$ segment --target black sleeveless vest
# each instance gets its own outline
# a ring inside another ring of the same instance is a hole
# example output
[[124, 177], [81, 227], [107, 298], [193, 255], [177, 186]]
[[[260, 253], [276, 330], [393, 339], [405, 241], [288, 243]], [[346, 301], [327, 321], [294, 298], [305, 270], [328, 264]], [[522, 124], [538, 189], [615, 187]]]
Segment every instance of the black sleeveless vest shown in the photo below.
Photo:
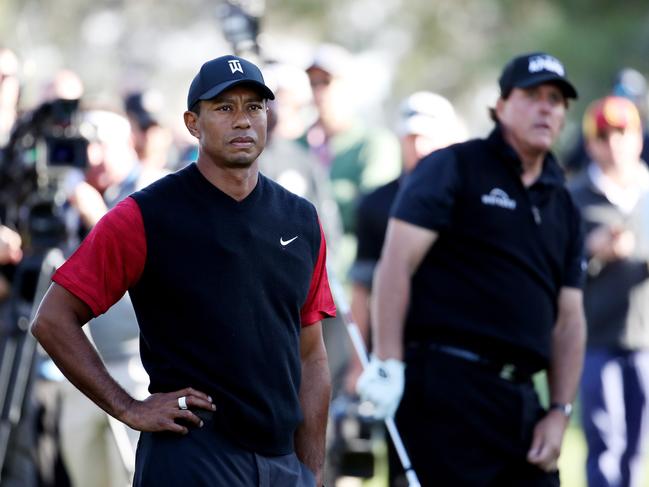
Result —
[[146, 238], [147, 252], [145, 268], [139, 281], [130, 291], [140, 326], [142, 361], [151, 379], [150, 392], [167, 392], [191, 386], [211, 395], [217, 406], [216, 425], [245, 448], [268, 456], [293, 452], [293, 433], [302, 419], [298, 398], [301, 368], [299, 350], [300, 310], [307, 297], [321, 242], [319, 223], [313, 206], [260, 174], [257, 186], [245, 200], [237, 202], [208, 182], [192, 164], [132, 195], [141, 210]]

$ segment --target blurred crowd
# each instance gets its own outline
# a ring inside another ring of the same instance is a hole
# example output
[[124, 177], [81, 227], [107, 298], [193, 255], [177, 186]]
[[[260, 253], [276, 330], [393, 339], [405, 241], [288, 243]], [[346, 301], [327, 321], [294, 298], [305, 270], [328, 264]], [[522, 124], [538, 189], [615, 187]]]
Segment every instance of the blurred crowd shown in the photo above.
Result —
[[[35, 107], [21, 106], [21, 61], [9, 48], [0, 48], [0, 389], [0, 483], [7, 486], [128, 486], [138, 434], [111, 419], [64, 379], [32, 343], [23, 325], [33, 312], [31, 304], [39, 299], [38, 279], [53, 248], [68, 256], [100, 218], [124, 197], [194, 160], [197, 148], [162, 122], [163, 96], [152, 86], [120, 94], [121, 106], [93, 106], [84, 99], [83, 79], [68, 69], [53, 74]], [[647, 112], [647, 81], [641, 72], [625, 67], [616, 76], [609, 92], [592, 101], [583, 115], [583, 131], [562, 160], [576, 204], [582, 209], [586, 227], [587, 278], [585, 299], [589, 338], [581, 391], [581, 418], [589, 449], [587, 471], [590, 485], [640, 485], [628, 483], [602, 483], [600, 479], [632, 479], [639, 469], [649, 431], [649, 192]], [[260, 159], [260, 171], [317, 206], [328, 244], [331, 279], [341, 282], [351, 303], [352, 314], [367, 346], [371, 348], [369, 303], [374, 270], [379, 259], [392, 203], [403, 180], [422, 157], [436, 150], [481, 134], [471, 134], [451, 101], [425, 86], [394, 104], [399, 108], [387, 127], [356, 114], [350, 73], [354, 55], [336, 44], [317, 47], [306, 67], [271, 61], [262, 70], [276, 96], [269, 108], [269, 143]], [[339, 317], [323, 327], [334, 387], [329, 435], [327, 486], [346, 476], [372, 477], [375, 445], [383, 432], [361, 410], [355, 390], [363, 366], [348, 342], [346, 323]], [[136, 398], [146, 397], [148, 380], [139, 359], [137, 322], [127, 293], [109, 312], [92, 320], [88, 331], [112, 375]], [[390, 449], [390, 486], [405, 485]], [[25, 370], [28, 377], [21, 381], [18, 371]]]

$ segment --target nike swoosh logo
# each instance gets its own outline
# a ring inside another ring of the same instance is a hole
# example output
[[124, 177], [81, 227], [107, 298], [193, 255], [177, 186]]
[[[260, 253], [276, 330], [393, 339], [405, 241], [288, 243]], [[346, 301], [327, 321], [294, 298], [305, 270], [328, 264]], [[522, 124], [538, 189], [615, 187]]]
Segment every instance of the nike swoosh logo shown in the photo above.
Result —
[[280, 237], [280, 243], [282, 246], [286, 246], [297, 239], [299, 237], [297, 236], [294, 237], [288, 240], [282, 240], [284, 239]]

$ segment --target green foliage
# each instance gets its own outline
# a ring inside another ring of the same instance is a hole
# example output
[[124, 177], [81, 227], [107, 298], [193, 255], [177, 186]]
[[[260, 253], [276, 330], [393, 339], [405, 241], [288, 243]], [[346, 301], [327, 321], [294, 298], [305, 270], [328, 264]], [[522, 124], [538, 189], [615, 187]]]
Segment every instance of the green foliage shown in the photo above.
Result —
[[[427, 89], [440, 92], [453, 100], [469, 99], [476, 90], [486, 85], [495, 86], [497, 74], [506, 60], [522, 51], [547, 50], [563, 60], [582, 97], [571, 109], [569, 124], [577, 125], [587, 102], [606, 93], [617, 70], [624, 66], [631, 66], [648, 75], [649, 15], [645, 0], [614, 2], [607, 0], [380, 0], [266, 0], [262, 28], [268, 43], [279, 37], [309, 46], [324, 41], [340, 43], [355, 52], [379, 51], [392, 78], [391, 99], [397, 99], [414, 90]], [[45, 47], [60, 51], [59, 64], [78, 69], [92, 91], [99, 89], [91, 83], [115, 79], [115, 71], [134, 69], [160, 80], [169, 69], [156, 50], [161, 43], [184, 36], [192, 39], [197, 49], [214, 40], [203, 37], [206, 32], [220, 33], [215, 11], [219, 3], [212, 0], [186, 0], [182, 2], [167, 0], [3, 0], [0, 4], [0, 32], [3, 44], [13, 47], [24, 57]], [[85, 41], [87, 18], [107, 10], [118, 16], [122, 29], [118, 43], [103, 51]]]
[[371, 49], [380, 44], [381, 35], [395, 31], [406, 33], [409, 39], [408, 46], [391, 46], [398, 54], [398, 64], [385, 67], [394, 70], [394, 92], [397, 97], [414, 90], [425, 88], [439, 91], [453, 98], [472, 89], [485, 72], [497, 73], [507, 59], [521, 52], [537, 50], [549, 51], [564, 61], [572, 78], [579, 89], [581, 96], [570, 112], [571, 123], [578, 124], [587, 102], [606, 93], [616, 72], [623, 66], [632, 66], [644, 73], [649, 72], [646, 55], [649, 44], [649, 14], [643, 1], [612, 2], [603, 0], [390, 0], [394, 12], [373, 32], [359, 32], [340, 22], [337, 12], [352, 4], [372, 4], [361, 0], [318, 2], [307, 0], [271, 0], [268, 4], [268, 16], [290, 17], [313, 26], [311, 32], [319, 32], [324, 39], [338, 41], [355, 50]]

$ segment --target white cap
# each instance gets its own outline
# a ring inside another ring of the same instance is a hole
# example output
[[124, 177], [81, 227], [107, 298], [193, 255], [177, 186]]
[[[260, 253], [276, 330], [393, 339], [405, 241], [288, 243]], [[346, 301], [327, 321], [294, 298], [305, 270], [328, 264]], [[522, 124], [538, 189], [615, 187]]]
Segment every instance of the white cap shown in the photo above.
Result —
[[127, 118], [117, 113], [105, 110], [92, 110], [84, 112], [81, 116], [80, 134], [91, 142], [96, 141], [108, 144], [121, 144], [130, 145], [131, 128]]
[[305, 71], [315, 68], [320, 69], [335, 77], [344, 77], [348, 72], [351, 67], [352, 57], [350, 53], [344, 47], [334, 44], [321, 44], [315, 51], [311, 61]]
[[412, 94], [405, 99], [399, 106], [399, 120], [397, 128], [398, 134], [402, 136], [410, 134], [424, 135], [432, 137], [439, 136], [440, 132], [446, 133], [451, 130], [455, 132], [458, 122], [457, 117], [454, 109], [451, 103], [444, 97], [435, 93], [424, 91], [420, 91]]
[[308, 77], [304, 70], [292, 65], [284, 63], [273, 63], [264, 66], [263, 73], [266, 83], [275, 94], [282, 91], [288, 92], [298, 103], [307, 104], [312, 101], [312, 93]]

